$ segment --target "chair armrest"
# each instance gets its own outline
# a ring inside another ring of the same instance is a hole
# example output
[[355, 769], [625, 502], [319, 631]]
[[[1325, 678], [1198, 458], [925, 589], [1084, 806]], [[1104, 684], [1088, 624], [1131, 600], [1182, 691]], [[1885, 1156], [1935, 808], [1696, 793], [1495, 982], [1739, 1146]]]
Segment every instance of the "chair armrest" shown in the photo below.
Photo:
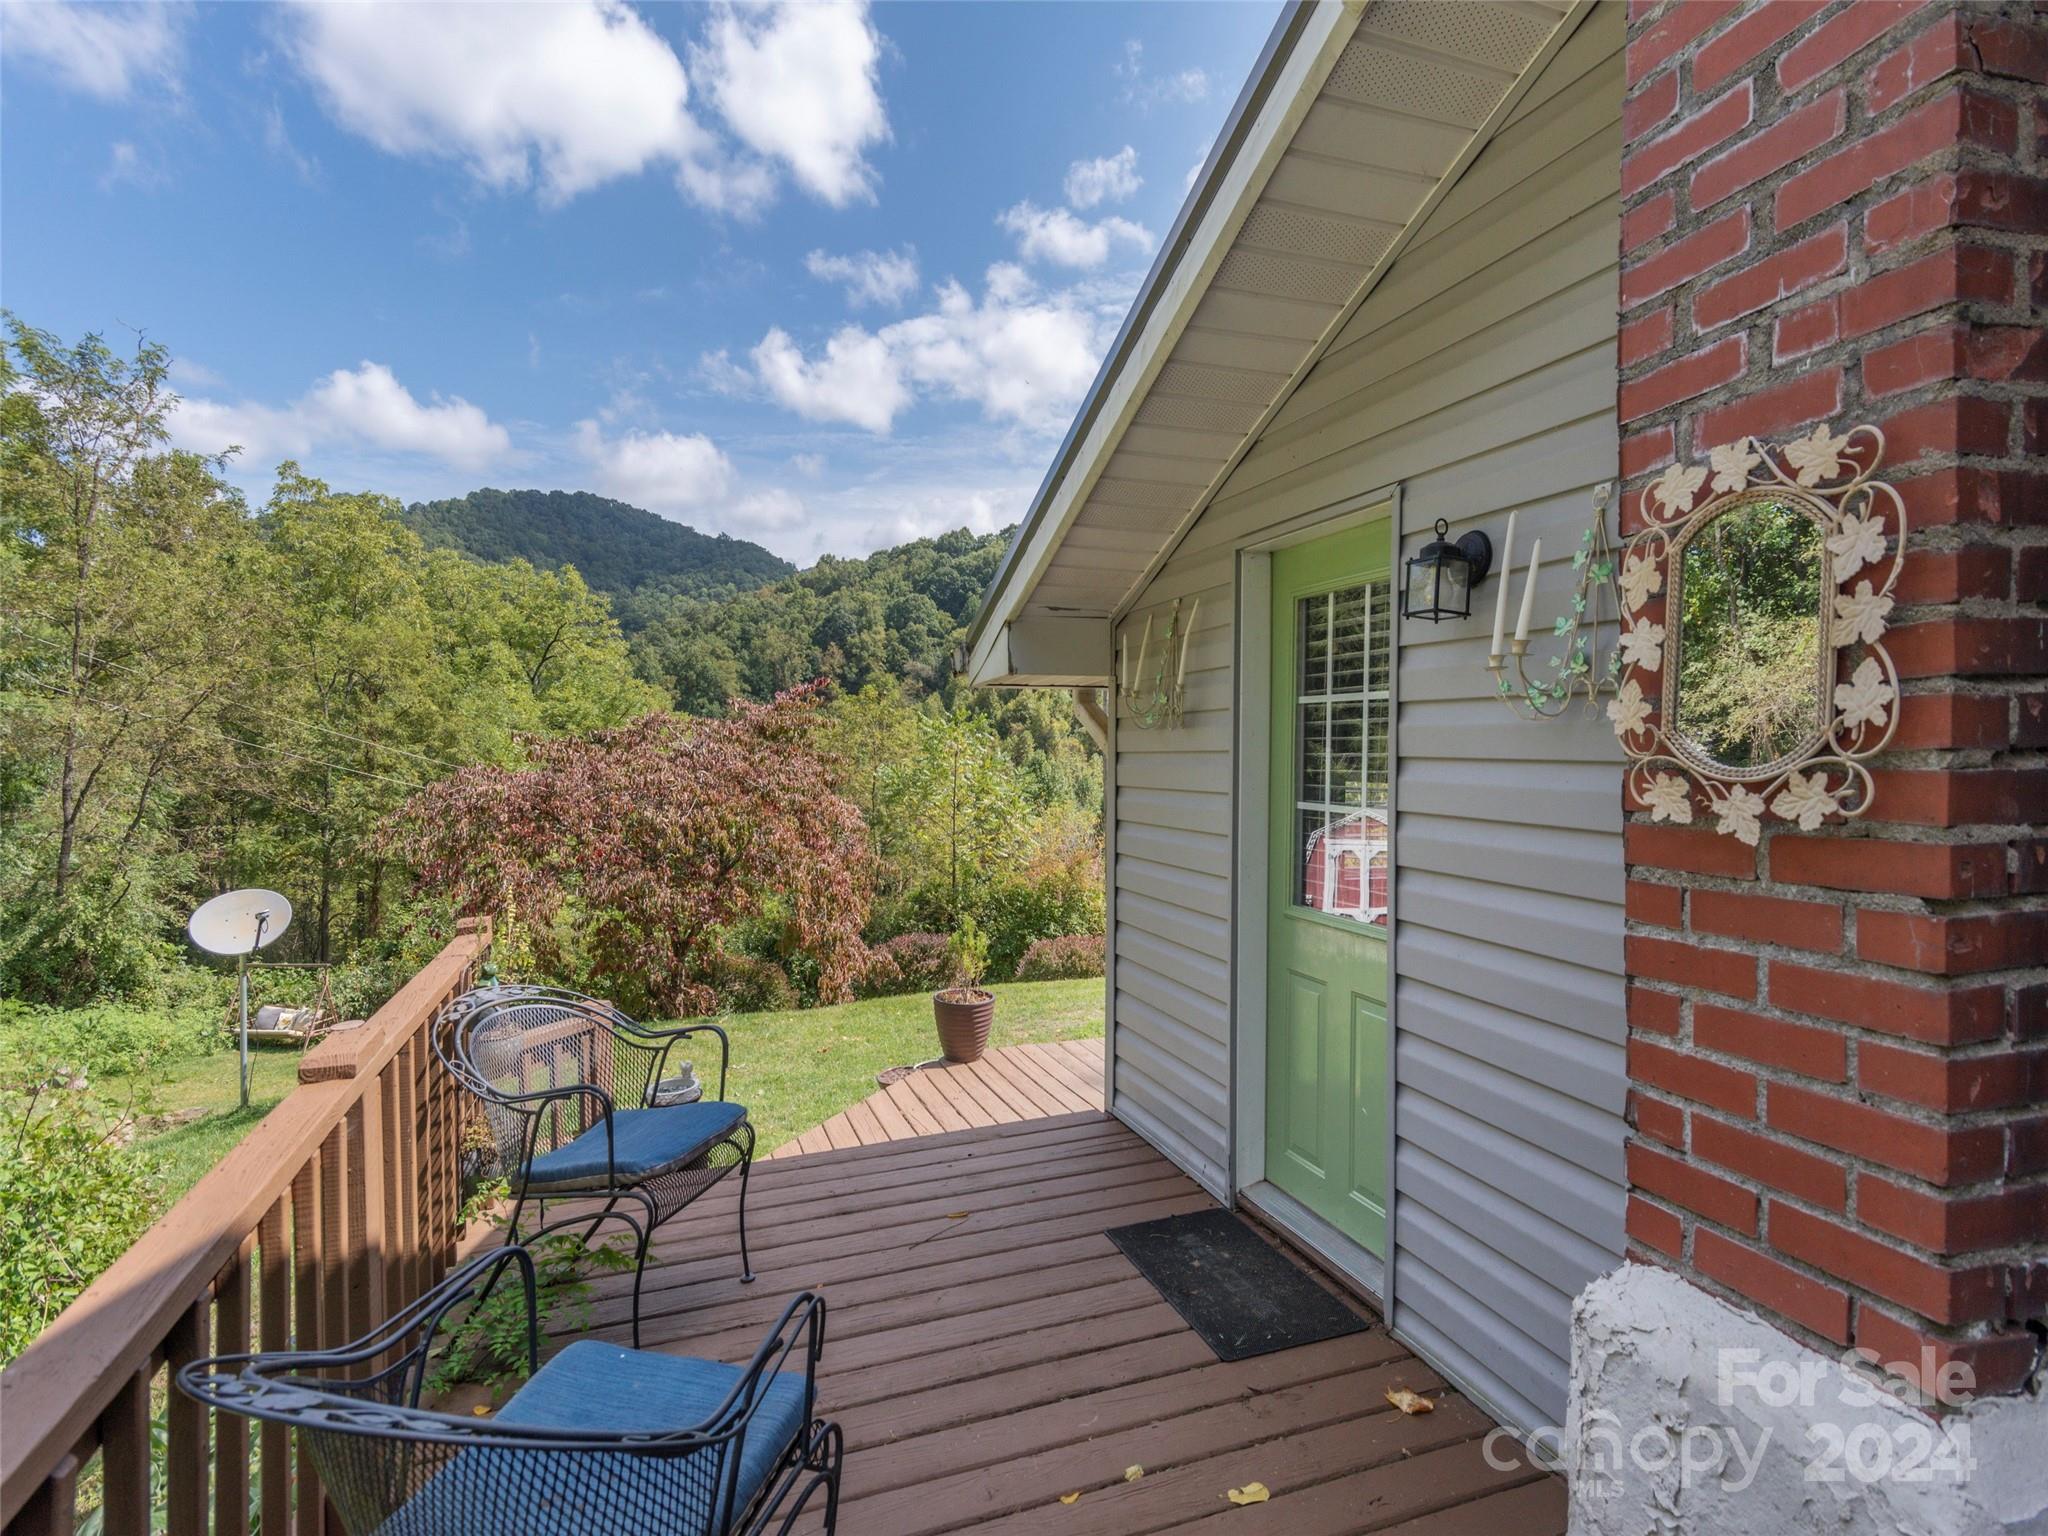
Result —
[[730, 1043], [728, 1034], [722, 1026], [707, 1021], [664, 1027], [639, 1023], [619, 1015], [612, 1025], [616, 1033], [643, 1037], [630, 1043], [642, 1044], [649, 1049], [656, 1049], [652, 1042], [659, 1041], [660, 1056], [650, 1079], [650, 1084], [665, 1074], [668, 1053], [677, 1044], [699, 1034], [714, 1036], [720, 1045], [720, 1063], [718, 1100], [725, 1100], [730, 1058]]
[[494, 1090], [492, 1097], [499, 1103], [516, 1109], [530, 1120], [521, 1157], [522, 1186], [535, 1156], [535, 1147], [543, 1115], [551, 1102], [589, 1099], [596, 1101], [601, 1111], [606, 1144], [607, 1186], [616, 1183], [616, 1144], [613, 1120], [615, 1109], [614, 1100], [608, 1092], [591, 1083], [576, 1083], [512, 1094]]
[[[190, 1397], [214, 1407], [258, 1418], [295, 1417], [320, 1396], [354, 1401], [398, 1377], [398, 1396], [407, 1408], [417, 1407], [434, 1341], [449, 1312], [468, 1299], [481, 1306], [510, 1266], [519, 1269], [525, 1303], [529, 1373], [538, 1368], [539, 1327], [535, 1265], [525, 1248], [509, 1244], [475, 1258], [362, 1337], [332, 1349], [227, 1354], [190, 1362], [177, 1372], [178, 1387]], [[385, 1367], [342, 1380], [339, 1373], [388, 1358]], [[314, 1384], [294, 1379], [312, 1373], [335, 1373], [335, 1379]]]
[[704, 1420], [704, 1430], [714, 1433], [733, 1432], [741, 1439], [760, 1401], [766, 1380], [784, 1371], [791, 1356], [801, 1344], [806, 1420], [815, 1415], [817, 1365], [823, 1349], [826, 1306], [824, 1296], [808, 1290], [793, 1298], [763, 1339], [741, 1377], [724, 1401]]

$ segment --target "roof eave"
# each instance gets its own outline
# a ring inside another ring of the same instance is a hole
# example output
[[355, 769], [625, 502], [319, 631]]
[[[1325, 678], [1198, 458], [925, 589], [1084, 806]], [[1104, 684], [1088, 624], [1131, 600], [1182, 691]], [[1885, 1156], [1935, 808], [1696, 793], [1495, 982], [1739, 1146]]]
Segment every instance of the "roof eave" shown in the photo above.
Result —
[[[1230, 217], [1216, 222], [1208, 218], [1262, 113], [1310, 35], [1325, 43], [1337, 24], [1355, 17], [1364, 0], [1318, 5], [1315, 0], [1289, 0], [1260, 54], [1138, 294], [989, 585], [962, 645], [963, 668], [972, 678], [986, 654], [998, 612], [1004, 622], [1015, 615], [1036, 577], [1024, 558], [1042, 534], [1084, 446], [1147, 331], [1159, 318], [1159, 305], [1192, 255], [1229, 241], [1259, 188], [1252, 185]], [[1069, 512], [1079, 503], [1070, 497]]]

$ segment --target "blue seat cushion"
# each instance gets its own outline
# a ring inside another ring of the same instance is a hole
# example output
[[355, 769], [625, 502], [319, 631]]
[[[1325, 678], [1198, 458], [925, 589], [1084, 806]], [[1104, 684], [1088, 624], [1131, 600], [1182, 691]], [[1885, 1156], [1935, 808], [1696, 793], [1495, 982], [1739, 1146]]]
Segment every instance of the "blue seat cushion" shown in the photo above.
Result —
[[[723, 1101], [701, 1101], [672, 1107], [623, 1110], [614, 1114], [611, 1125], [612, 1164], [618, 1184], [636, 1184], [692, 1163], [747, 1119], [745, 1106]], [[602, 1121], [569, 1142], [533, 1159], [525, 1172], [528, 1190], [566, 1190], [604, 1188], [607, 1183], [607, 1131]]]
[[[786, 1372], [766, 1376], [757, 1385], [754, 1411], [740, 1440], [680, 1457], [606, 1452], [478, 1448], [460, 1452], [378, 1529], [378, 1536], [690, 1536], [734, 1527], [771, 1479], [811, 1417], [804, 1375]], [[547, 1362], [495, 1415], [498, 1425], [637, 1435], [670, 1433], [703, 1425], [743, 1378], [744, 1368], [579, 1339]], [[739, 1465], [731, 1505], [722, 1504], [720, 1493], [734, 1455]]]

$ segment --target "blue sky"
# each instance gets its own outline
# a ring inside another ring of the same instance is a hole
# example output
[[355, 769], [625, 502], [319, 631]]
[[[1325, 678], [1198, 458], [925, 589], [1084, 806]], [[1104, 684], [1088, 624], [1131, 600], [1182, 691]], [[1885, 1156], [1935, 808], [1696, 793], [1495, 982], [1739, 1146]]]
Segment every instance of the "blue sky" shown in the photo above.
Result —
[[339, 485], [417, 499], [489, 485], [596, 489], [706, 529], [757, 539], [802, 564], [964, 524], [990, 530], [1020, 515], [1276, 15], [1273, 3], [630, 6], [596, 0], [520, 5], [71, 5], [4, 0], [0, 39], [0, 299], [26, 321], [69, 338], [96, 329], [120, 346], [140, 327], [178, 358], [177, 441], [206, 452], [243, 444], [234, 475], [258, 500], [285, 456]]

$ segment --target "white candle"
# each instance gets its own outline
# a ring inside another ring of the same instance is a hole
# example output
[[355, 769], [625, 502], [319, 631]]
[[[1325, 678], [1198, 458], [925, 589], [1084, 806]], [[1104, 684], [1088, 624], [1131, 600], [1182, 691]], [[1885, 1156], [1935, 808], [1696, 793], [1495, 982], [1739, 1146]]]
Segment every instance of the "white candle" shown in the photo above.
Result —
[[1147, 622], [1141, 638], [1141, 644], [1137, 660], [1138, 686], [1142, 689], [1144, 685], [1143, 675], [1148, 648], [1153, 616], [1148, 614]]
[[1496, 658], [1502, 654], [1510, 582], [1512, 571], [1512, 554], [1517, 511], [1511, 511], [1502, 548], [1502, 564], [1498, 579], [1499, 584], [1490, 655]]
[[1178, 680], [1184, 684], [1185, 678], [1187, 653], [1199, 611], [1200, 600], [1198, 597], [1190, 608], [1186, 626], [1183, 633], [1178, 672]]
[[1527, 642], [1532, 614], [1535, 581], [1540, 563], [1541, 542], [1539, 538], [1533, 543], [1515, 636], [1517, 642]]

